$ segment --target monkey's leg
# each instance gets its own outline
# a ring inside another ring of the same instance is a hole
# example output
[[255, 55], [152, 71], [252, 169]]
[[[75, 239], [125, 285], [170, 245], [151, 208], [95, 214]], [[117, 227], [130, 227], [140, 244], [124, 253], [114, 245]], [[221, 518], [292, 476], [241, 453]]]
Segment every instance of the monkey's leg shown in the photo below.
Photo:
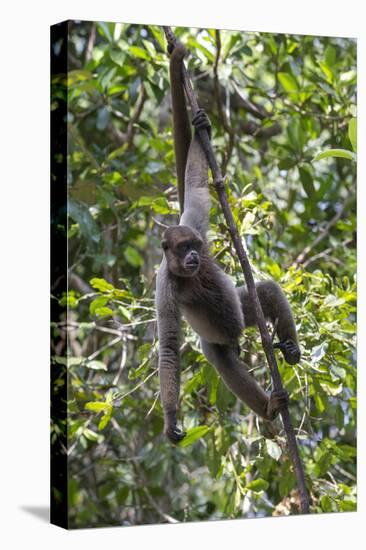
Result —
[[[264, 315], [273, 325], [277, 320], [277, 334], [281, 342], [276, 345], [282, 352], [286, 361], [290, 364], [294, 364], [300, 361], [300, 350], [298, 344], [297, 332], [290, 305], [280, 286], [271, 280], [256, 282], [256, 287], [258, 295]], [[245, 326], [252, 326], [256, 324], [254, 307], [246, 287], [239, 287], [238, 291], [242, 306], [245, 322]]]
[[259, 415], [268, 420], [273, 420], [277, 415], [280, 409], [286, 406], [288, 401], [288, 397], [287, 392], [280, 392], [274, 391], [268, 396], [246, 369], [244, 364], [240, 360], [234, 348], [222, 345], [209, 343], [201, 338], [201, 343], [203, 352], [208, 360], [218, 371], [227, 387], [241, 400], [247, 404], [251, 409]]

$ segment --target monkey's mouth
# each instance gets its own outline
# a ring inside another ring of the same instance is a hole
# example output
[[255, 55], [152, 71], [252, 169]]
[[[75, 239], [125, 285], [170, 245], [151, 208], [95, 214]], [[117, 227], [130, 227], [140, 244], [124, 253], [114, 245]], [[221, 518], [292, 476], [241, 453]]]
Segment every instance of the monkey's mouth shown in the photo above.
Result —
[[199, 260], [193, 260], [193, 259], [185, 263], [185, 268], [189, 271], [194, 271], [198, 269], [200, 264]]

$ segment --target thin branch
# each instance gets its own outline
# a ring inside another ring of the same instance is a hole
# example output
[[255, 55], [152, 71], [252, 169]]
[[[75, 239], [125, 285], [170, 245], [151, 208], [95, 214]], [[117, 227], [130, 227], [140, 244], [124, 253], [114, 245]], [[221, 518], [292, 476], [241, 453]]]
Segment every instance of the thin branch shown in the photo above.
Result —
[[87, 357], [88, 362], [89, 361], [93, 360], [104, 351], [109, 348], [112, 347], [120, 341], [121, 341], [122, 337], [120, 334], [119, 336], [110, 341], [104, 345]]
[[133, 141], [135, 130], [135, 125], [138, 121], [141, 115], [145, 101], [147, 97], [145, 87], [142, 82], [140, 89], [138, 98], [136, 103], [136, 107], [134, 113], [129, 121], [126, 134], [127, 142], [128, 149], [131, 149], [133, 145]]
[[[267, 359], [273, 380], [274, 390], [283, 391], [283, 387], [277, 364], [271, 339], [259, 300], [250, 264], [241, 239], [236, 228], [233, 216], [226, 196], [224, 180], [222, 176], [215, 157], [207, 130], [199, 130], [199, 136], [209, 164], [226, 222], [242, 268], [250, 297], [255, 309], [256, 319], [261, 336], [262, 343]], [[302, 513], [309, 513], [309, 498], [305, 483], [305, 477], [298, 450], [296, 438], [289, 415], [288, 406], [280, 411], [288, 441], [289, 452], [293, 463], [298, 485]], [[199, 107], [185, 66], [183, 66], [183, 81], [185, 90], [194, 115]], [[163, 27], [168, 43], [175, 45], [177, 41], [170, 27]]]
[[341, 219], [347, 210], [349, 205], [353, 203], [355, 199], [354, 195], [351, 195], [345, 202], [342, 207], [337, 213], [329, 222], [323, 230], [319, 234], [310, 245], [307, 246], [295, 259], [291, 264], [297, 267], [302, 264], [311, 251], [324, 239], [328, 236], [330, 231], [335, 224]]
[[97, 23], [93, 22], [91, 28], [86, 48], [85, 55], [85, 63], [88, 63], [91, 59], [96, 37], [96, 24]]
[[122, 347], [121, 358], [120, 364], [118, 372], [113, 381], [113, 385], [117, 385], [122, 372], [126, 364], [127, 360], [127, 352], [126, 339], [125, 334], [122, 338], [123, 343]]
[[115, 396], [115, 400], [119, 400], [118, 401], [122, 400], [133, 393], [142, 386], [152, 377], [158, 372], [158, 368], [156, 368], [144, 379], [140, 382], [133, 388], [125, 393], [121, 395], [117, 394]]

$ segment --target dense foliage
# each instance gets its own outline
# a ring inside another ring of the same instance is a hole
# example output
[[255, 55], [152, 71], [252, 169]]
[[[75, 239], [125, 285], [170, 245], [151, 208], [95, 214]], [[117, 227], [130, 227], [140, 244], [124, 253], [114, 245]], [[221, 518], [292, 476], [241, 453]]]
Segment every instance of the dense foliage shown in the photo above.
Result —
[[[177, 223], [178, 209], [171, 121], [166, 45], [161, 28], [122, 24], [70, 22], [68, 87], [69, 295], [56, 297], [68, 311], [67, 342], [62, 338], [54, 350], [54, 364], [68, 364], [68, 444], [70, 523], [72, 527], [118, 525], [291, 514], [297, 511], [297, 491], [280, 419], [269, 426], [233, 397], [200, 352], [197, 335], [186, 325], [182, 342], [181, 416], [189, 436], [176, 448], [162, 437], [162, 410], [160, 405], [154, 299], [155, 272], [161, 258], [160, 239], [163, 224]], [[257, 280], [270, 276], [281, 283], [292, 305], [297, 322], [303, 357], [300, 365], [291, 368], [278, 357], [281, 376], [291, 398], [290, 411], [301, 451], [313, 513], [356, 510], [356, 456], [355, 257], [356, 127], [355, 116], [356, 72], [356, 43], [349, 39], [179, 28], [174, 30], [190, 51], [188, 66], [196, 92], [212, 123], [214, 147], [226, 176], [231, 208], [249, 254]], [[217, 261], [242, 285], [243, 278], [213, 189], [210, 244]], [[242, 341], [242, 356], [263, 387], [270, 389], [270, 379], [258, 332], [250, 329]], [[57, 106], [60, 79], [53, 81], [53, 107]], [[64, 328], [56, 323], [54, 330], [55, 340]], [[53, 424], [53, 439], [62, 427]]]

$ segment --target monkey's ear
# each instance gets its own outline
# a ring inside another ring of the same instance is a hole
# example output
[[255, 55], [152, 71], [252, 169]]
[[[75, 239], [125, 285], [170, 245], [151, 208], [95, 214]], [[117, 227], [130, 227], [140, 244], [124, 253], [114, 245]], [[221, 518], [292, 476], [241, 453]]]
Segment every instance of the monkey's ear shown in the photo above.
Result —
[[161, 245], [163, 249], [163, 250], [167, 250], [168, 248], [168, 243], [166, 239], [164, 239], [161, 241]]

